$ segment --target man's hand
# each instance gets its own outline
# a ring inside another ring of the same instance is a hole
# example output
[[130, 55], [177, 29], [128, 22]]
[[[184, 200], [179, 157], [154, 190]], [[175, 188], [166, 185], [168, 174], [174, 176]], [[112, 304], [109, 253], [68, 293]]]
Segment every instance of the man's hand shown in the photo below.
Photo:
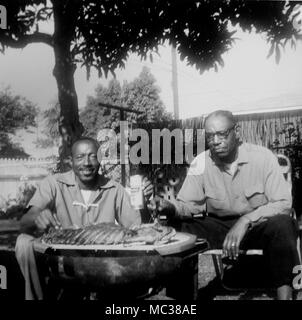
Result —
[[167, 216], [167, 218], [171, 218], [175, 216], [176, 210], [175, 206], [168, 200], [158, 196], [156, 196], [150, 201], [150, 205], [147, 207], [152, 210], [156, 210], [158, 214], [163, 214]]
[[53, 227], [57, 229], [61, 228], [61, 224], [58, 219], [56, 215], [51, 213], [49, 210], [45, 210], [41, 212], [40, 212], [34, 221], [36, 226], [39, 230], [44, 231], [48, 229], [49, 227]]
[[142, 182], [143, 184], [143, 193], [146, 200], [149, 201], [150, 197], [152, 196], [154, 187], [151, 181], [146, 177], [144, 177]]
[[239, 254], [239, 247], [242, 240], [248, 228], [250, 222], [248, 218], [245, 218], [243, 215], [229, 231], [226, 236], [223, 245], [223, 254], [231, 259], [237, 260], [236, 259], [238, 258]]

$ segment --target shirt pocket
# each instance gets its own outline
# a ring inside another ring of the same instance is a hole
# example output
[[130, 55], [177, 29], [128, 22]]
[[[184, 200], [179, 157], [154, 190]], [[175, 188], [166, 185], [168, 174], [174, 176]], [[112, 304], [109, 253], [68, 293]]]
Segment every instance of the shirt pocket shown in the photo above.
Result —
[[227, 204], [226, 203], [226, 192], [223, 190], [216, 188], [206, 188], [205, 193], [207, 205], [207, 209], [225, 209]]
[[256, 184], [254, 185], [253, 185], [246, 187], [244, 193], [247, 200], [250, 206], [254, 209], [255, 209], [263, 205], [267, 204], [268, 201], [265, 195], [264, 190], [264, 186], [261, 184]]

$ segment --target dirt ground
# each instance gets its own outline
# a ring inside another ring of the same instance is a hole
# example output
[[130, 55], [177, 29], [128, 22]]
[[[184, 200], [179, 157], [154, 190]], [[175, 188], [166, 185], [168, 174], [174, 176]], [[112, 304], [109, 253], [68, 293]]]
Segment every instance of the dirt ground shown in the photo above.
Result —
[[[274, 291], [266, 290], [236, 290], [232, 291], [224, 289], [217, 283], [217, 279], [214, 267], [211, 256], [208, 256], [200, 254], [199, 257], [199, 272], [198, 276], [199, 292], [199, 298], [201, 301], [206, 300], [275, 300], [275, 295]], [[166, 300], [170, 299], [165, 294], [165, 289], [157, 295], [150, 298], [152, 300], [156, 300], [161, 299]], [[295, 292], [295, 300], [302, 300], [302, 292]]]

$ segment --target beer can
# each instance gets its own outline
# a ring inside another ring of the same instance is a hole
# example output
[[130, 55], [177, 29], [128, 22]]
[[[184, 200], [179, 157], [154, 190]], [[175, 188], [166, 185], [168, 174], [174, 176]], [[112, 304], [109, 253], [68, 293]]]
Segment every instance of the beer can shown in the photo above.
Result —
[[143, 178], [142, 176], [137, 174], [137, 175], [130, 176], [130, 191], [131, 205], [135, 208], [133, 209], [139, 210], [144, 208], [144, 204], [143, 185]]

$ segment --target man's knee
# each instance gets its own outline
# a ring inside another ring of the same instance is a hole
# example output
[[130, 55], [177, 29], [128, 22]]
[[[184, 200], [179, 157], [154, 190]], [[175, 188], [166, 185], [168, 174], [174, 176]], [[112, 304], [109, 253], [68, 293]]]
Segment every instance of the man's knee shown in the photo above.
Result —
[[34, 239], [34, 237], [30, 235], [26, 234], [20, 234], [17, 239], [16, 241], [15, 250], [15, 254], [18, 261], [20, 261], [24, 255], [27, 255], [29, 250], [32, 250], [32, 242]]
[[288, 215], [277, 215], [268, 219], [266, 229], [266, 233], [270, 235], [275, 235], [273, 236], [279, 237], [285, 240], [288, 239], [296, 240], [298, 236], [298, 230], [297, 223], [293, 218]]

